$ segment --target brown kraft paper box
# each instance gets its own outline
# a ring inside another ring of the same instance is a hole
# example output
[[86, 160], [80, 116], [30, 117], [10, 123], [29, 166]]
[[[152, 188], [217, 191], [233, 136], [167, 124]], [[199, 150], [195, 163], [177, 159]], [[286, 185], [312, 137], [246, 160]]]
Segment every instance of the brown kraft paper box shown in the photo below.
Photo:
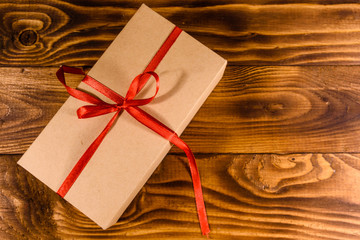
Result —
[[[118, 119], [76, 181], [64, 198], [105, 230], [116, 222], [171, 148], [171, 144], [166, 140], [138, 122], [126, 112], [123, 112]], [[227, 62], [215, 53], [183, 31], [155, 71], [160, 76], [160, 90], [154, 101], [140, 108], [159, 120], [180, 135], [211, 92], [222, 77]], [[76, 110], [80, 107], [88, 104], [70, 96], [60, 109], [18, 162], [24, 168], [49, 187], [56, 192], [81, 156], [103, 129], [113, 115], [111, 114], [85, 119], [77, 119]], [[121, 95], [125, 96], [132, 79], [143, 71], [175, 26], [143, 4], [89, 72], [88, 75], [102, 83]], [[95, 95], [107, 102], [112, 102], [100, 93], [81, 82], [78, 87]], [[136, 98], [148, 97], [153, 94], [154, 88], [150, 82]]]

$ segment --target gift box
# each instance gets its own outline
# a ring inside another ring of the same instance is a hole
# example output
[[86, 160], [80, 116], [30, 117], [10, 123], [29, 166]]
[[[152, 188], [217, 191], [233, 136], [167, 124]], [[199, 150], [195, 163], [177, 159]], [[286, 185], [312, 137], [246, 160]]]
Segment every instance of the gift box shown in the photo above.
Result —
[[[18, 162], [24, 168], [54, 191], [58, 193], [77, 165], [85, 152], [89, 149], [109, 122], [113, 121], [102, 141], [93, 152], [86, 163], [66, 191], [66, 194], [60, 195], [105, 230], [116, 222], [165, 156], [172, 146], [173, 136], [180, 135], [221, 78], [228, 62], [183, 31], [177, 33], [176, 39], [172, 39], [175, 26], [143, 4], [89, 72], [87, 76], [122, 96], [127, 96], [120, 105], [102, 94], [100, 90], [90, 86], [83, 81], [79, 84], [78, 89], [95, 96], [109, 105], [101, 103], [94, 107], [88, 106], [84, 108], [87, 103], [71, 96], [67, 100]], [[148, 113], [143, 117], [155, 118], [148, 120], [164, 126], [165, 132], [171, 129], [176, 133], [165, 138], [159, 132], [146, 126], [124, 109], [126, 104], [134, 104], [136, 99], [150, 98], [158, 87], [158, 93], [151, 103], [142, 106], [128, 107]], [[80, 120], [76, 113], [79, 108], [83, 118], [95, 108], [111, 113]], [[158, 77], [156, 88], [152, 78], [144, 87], [141, 79], [135, 84], [130, 85], [135, 76], [139, 78]], [[162, 56], [153, 71], [145, 71], [160, 50]], [[129, 84], [137, 95], [130, 100]], [[168, 40], [172, 45], [167, 47], [165, 54], [161, 52], [164, 45], [169, 45]], [[120, 115], [114, 120], [114, 114]]]

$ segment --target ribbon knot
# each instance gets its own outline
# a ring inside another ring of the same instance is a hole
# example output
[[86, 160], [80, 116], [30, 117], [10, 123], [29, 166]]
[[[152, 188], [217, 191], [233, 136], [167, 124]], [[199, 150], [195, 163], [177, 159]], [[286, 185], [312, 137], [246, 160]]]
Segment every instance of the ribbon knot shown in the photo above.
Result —
[[125, 99], [124, 102], [121, 104], [116, 104], [116, 107], [118, 111], [119, 111], [127, 107], [128, 106]]

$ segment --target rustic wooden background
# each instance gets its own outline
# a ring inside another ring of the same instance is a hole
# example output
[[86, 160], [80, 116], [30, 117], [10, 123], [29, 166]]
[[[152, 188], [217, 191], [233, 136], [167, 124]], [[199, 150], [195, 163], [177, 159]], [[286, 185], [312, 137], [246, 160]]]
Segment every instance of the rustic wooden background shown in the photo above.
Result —
[[[90, 68], [143, 2], [230, 61], [224, 77], [186, 130], [183, 136], [195, 152], [201, 174], [212, 239], [360, 239], [360, 1], [350, 0], [209, 0], [199, 1], [157, 0], [153, 1], [115, 0], [26, 0], [12, 1], [0, 0], [0, 118], [0, 239], [202, 239], [197, 219], [190, 176], [185, 155], [174, 147], [116, 225], [104, 231], [15, 163], [48, 122], [68, 96], [55, 77], [55, 72], [60, 64]], [[70, 83], [76, 85], [80, 79], [70, 77]]]

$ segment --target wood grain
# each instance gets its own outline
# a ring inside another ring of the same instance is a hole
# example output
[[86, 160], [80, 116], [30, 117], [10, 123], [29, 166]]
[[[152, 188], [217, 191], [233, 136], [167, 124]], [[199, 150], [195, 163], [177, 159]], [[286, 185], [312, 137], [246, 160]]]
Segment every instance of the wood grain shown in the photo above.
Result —
[[[182, 137], [192, 148], [196, 152], [209, 153], [280, 153], [303, 152], [360, 152], [360, 100], [358, 92], [360, 88], [360, 66], [272, 66], [244, 67], [230, 66], [226, 71], [225, 76], [218, 85], [185, 131]], [[2, 78], [0, 84], [0, 140], [0, 153], [23, 153], [38, 135], [68, 96], [66, 92], [55, 77], [56, 68], [0, 68], [0, 74]], [[80, 81], [79, 77], [69, 75], [69, 81], [74, 87]], [[173, 152], [181, 152], [174, 147]]]
[[39, 0], [29, 1], [21, 0], [14, 4], [10, 1], [2, 1], [0, 8], [0, 37], [1, 43], [0, 66], [55, 66], [62, 64], [81, 66], [92, 66], [138, 8], [144, 2], [158, 12], [227, 59], [233, 64], [250, 65], [288, 65], [327, 64], [358, 65], [360, 61], [360, 4], [356, 1], [318, 1], [314, 0], [298, 1], [239, 0], [225, 1], [214, 0], [204, 1], [166, 1], [162, 0], [150, 1], [117, 1], [113, 0], [99, 1], [59, 1]]
[[[0, 86], [0, 138], [1, 142], [0, 147], [2, 153], [12, 153], [17, 152], [24, 146], [29, 146], [35, 138], [46, 125], [68, 97], [64, 88], [58, 81], [55, 76], [56, 68], [49, 69], [45, 68], [3, 68], [0, 72], [1, 77]], [[72, 87], [76, 86], [81, 80], [81, 76], [69, 75], [67, 81]], [[18, 149], [13, 151], [10, 149]]]
[[[93, 65], [143, 2], [227, 59], [230, 63], [222, 80], [187, 128], [182, 137], [194, 150], [201, 175], [205, 201], [211, 229], [210, 239], [315, 239], [337, 240], [360, 239], [360, 144], [360, 65], [360, 28], [360, 4], [358, 0], [227, 0], [188, 1], [168, 0], [52, 0], [20, 0], [16, 1], [2, 0], [0, 4], [0, 148], [0, 240], [25, 239], [204, 239], [200, 232], [187, 160], [178, 149], [173, 148], [119, 220], [116, 225], [105, 231], [15, 163], [69, 96], [54, 76], [59, 64], [89, 67]], [[67, 75], [67, 81], [75, 87], [82, 77]]]
[[[360, 154], [311, 154], [283, 155], [269, 154], [197, 155], [199, 169], [201, 174], [206, 204], [212, 231], [210, 239], [360, 239], [360, 216], [359, 185], [360, 179]], [[0, 161], [1, 208], [0, 235], [2, 239], [151, 239], [202, 239], [198, 225], [191, 182], [187, 166], [187, 159], [182, 156], [168, 155], [135, 199], [116, 225], [105, 231], [96, 226], [93, 222], [63, 200], [16, 164], [17, 156], [2, 155]]]

